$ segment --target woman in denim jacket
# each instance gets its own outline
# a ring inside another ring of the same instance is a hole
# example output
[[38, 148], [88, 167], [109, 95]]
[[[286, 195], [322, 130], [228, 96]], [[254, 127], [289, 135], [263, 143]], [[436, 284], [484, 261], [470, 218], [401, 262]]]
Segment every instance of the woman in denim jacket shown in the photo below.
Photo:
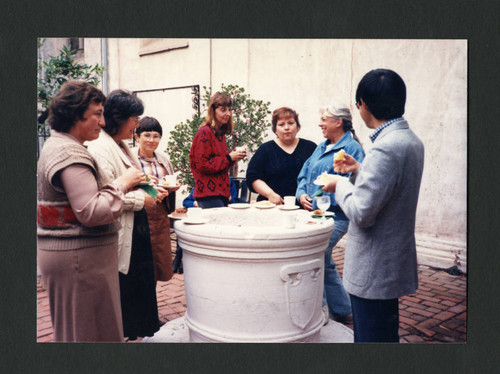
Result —
[[[340, 174], [333, 170], [334, 155], [341, 150], [361, 161], [365, 155], [364, 151], [355, 134], [352, 125], [352, 116], [349, 108], [344, 106], [339, 107], [331, 106], [320, 110], [321, 116], [319, 125], [326, 140], [318, 145], [311, 157], [306, 161], [297, 179], [298, 185], [296, 197], [304, 209], [311, 211], [317, 209], [316, 201], [312, 198], [322, 187], [313, 183], [316, 178], [324, 172], [331, 174]], [[349, 297], [344, 288], [332, 257], [332, 249], [347, 231], [349, 221], [335, 201], [334, 193], [329, 193], [331, 204], [328, 210], [335, 213], [335, 225], [327, 247], [325, 251], [325, 268], [323, 302], [323, 309], [325, 316], [325, 325], [330, 315], [334, 320], [342, 322], [349, 318], [351, 313], [351, 306]]]

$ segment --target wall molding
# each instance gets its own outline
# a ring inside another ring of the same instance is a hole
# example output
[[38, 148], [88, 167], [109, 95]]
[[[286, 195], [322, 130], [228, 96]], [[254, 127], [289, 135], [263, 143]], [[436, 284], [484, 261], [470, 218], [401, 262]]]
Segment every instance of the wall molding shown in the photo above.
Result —
[[[467, 245], [466, 240], [458, 239], [454, 237], [436, 237], [428, 234], [416, 233], [417, 259], [419, 265], [423, 265], [440, 268], [447, 269], [453, 266], [457, 266], [460, 271], [467, 273]], [[347, 234], [336, 245], [345, 249]]]

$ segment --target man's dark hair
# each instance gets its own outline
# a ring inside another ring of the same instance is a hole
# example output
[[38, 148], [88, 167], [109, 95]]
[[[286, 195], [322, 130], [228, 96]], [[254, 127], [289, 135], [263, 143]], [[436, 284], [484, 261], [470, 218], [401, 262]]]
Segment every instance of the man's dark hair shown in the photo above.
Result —
[[130, 117], [143, 115], [144, 111], [144, 106], [141, 100], [136, 96], [125, 90], [117, 89], [110, 93], [104, 105], [104, 111], [105, 125], [104, 130], [111, 136], [117, 134], [122, 126], [128, 121]]
[[361, 80], [358, 85], [356, 92], [356, 103], [359, 104], [361, 99], [364, 101], [370, 112], [377, 120], [388, 120], [400, 117], [404, 114], [406, 98], [406, 87], [404, 82], [400, 76], [394, 71], [386, 69], [376, 69], [367, 73]]

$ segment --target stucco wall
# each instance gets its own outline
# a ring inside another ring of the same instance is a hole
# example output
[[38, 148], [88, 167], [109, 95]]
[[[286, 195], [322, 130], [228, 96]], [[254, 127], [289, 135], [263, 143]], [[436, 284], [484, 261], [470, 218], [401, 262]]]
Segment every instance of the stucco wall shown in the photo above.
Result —
[[[248, 90], [254, 96], [271, 102], [272, 109], [284, 105], [291, 106], [299, 112], [302, 128], [300, 135], [318, 142], [323, 139], [317, 126], [320, 107], [332, 103], [345, 103], [350, 106], [354, 116], [354, 126], [365, 148], [370, 149], [368, 134], [372, 131], [366, 128], [354, 106], [355, 90], [359, 81], [366, 72], [374, 68], [382, 67], [396, 70], [406, 82], [408, 94], [405, 117], [426, 145], [426, 161], [419, 205], [417, 226], [419, 232], [431, 232], [438, 236], [451, 236], [465, 242], [466, 220], [466, 157], [467, 135], [467, 50], [465, 41], [423, 40], [256, 40], [246, 41], [232, 40], [226, 44], [226, 50], [230, 49], [227, 44], [242, 45], [249, 44], [248, 53], [241, 47], [240, 60], [248, 59]], [[223, 65], [232, 76], [238, 66], [226, 64], [220, 57], [213, 62], [215, 71], [222, 70]], [[227, 81], [222, 78], [214, 79], [214, 86]], [[243, 73], [240, 80], [243, 84], [245, 77]]]
[[[440, 235], [452, 235], [465, 239], [466, 211], [467, 82], [466, 41], [413, 41], [365, 40], [359, 41], [343, 40], [273, 41], [251, 40], [249, 90], [254, 96], [271, 101], [273, 108], [285, 105], [291, 106], [299, 112], [302, 125], [301, 135], [317, 142], [322, 140], [318, 126], [319, 108], [330, 103], [348, 103], [354, 115], [354, 127], [365, 148], [370, 149], [368, 134], [372, 131], [366, 128], [354, 106], [355, 90], [359, 81], [366, 72], [374, 68], [382, 67], [396, 70], [405, 80], [408, 94], [405, 117], [426, 145], [426, 162], [420, 198], [418, 228], [422, 231], [430, 231]], [[438, 201], [440, 208], [435, 208]]]
[[[463, 40], [386, 40], [228, 39], [222, 40], [190, 39], [188, 48], [139, 57], [140, 39], [108, 39], [109, 89], [120, 88], [138, 90], [198, 84], [219, 88], [221, 83], [242, 85], [253, 97], [271, 102], [271, 110], [281, 106], [289, 106], [298, 111], [302, 126], [299, 136], [318, 142], [323, 139], [317, 126], [320, 107], [332, 103], [346, 103], [353, 111], [354, 127], [366, 150], [370, 148], [368, 135], [371, 131], [366, 128], [354, 106], [355, 91], [359, 81], [365, 73], [374, 68], [388, 68], [400, 73], [407, 86], [407, 101], [405, 117], [426, 146], [426, 160], [417, 215], [417, 239], [423, 248], [420, 258], [431, 264], [446, 266], [457, 264], [465, 271], [466, 236], [467, 100], [467, 42]], [[158, 113], [166, 134], [180, 119], [192, 117], [193, 108], [176, 104], [174, 97], [159, 93], [156, 97], [145, 98], [146, 114]], [[98, 48], [89, 48], [94, 43], [101, 43], [99, 39], [86, 39], [86, 60], [103, 61]]]

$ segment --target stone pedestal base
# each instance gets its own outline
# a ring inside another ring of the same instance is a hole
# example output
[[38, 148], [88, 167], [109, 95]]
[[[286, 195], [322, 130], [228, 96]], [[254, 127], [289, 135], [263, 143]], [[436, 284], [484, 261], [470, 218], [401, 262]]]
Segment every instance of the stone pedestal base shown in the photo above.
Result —
[[[166, 323], [153, 337], [145, 337], [141, 342], [148, 343], [189, 343], [189, 330], [186, 325], [184, 316]], [[352, 330], [340, 323], [330, 320], [328, 325], [321, 327], [319, 343], [353, 343], [354, 339]]]

